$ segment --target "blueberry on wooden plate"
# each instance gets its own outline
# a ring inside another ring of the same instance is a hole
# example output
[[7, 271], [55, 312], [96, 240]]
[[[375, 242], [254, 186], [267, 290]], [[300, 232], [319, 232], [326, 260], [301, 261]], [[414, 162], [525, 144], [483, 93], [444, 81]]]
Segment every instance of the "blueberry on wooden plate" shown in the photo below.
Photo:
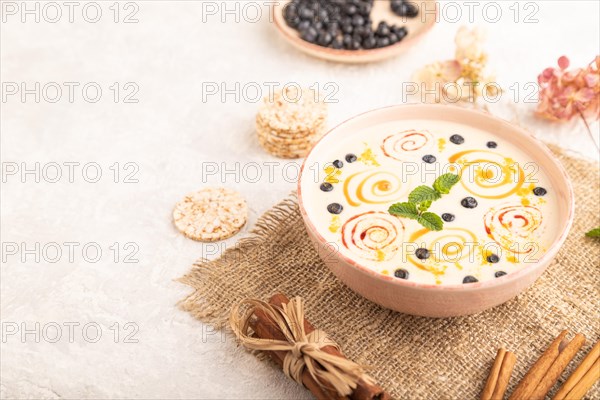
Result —
[[393, 12], [398, 15], [404, 17], [415, 18], [418, 14], [418, 8], [415, 3], [405, 0], [391, 0], [391, 7]]

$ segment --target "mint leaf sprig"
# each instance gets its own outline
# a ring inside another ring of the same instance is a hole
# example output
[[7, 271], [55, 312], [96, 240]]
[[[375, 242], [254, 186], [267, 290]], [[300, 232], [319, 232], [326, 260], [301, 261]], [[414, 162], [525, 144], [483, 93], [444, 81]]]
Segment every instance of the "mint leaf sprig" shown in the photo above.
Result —
[[388, 212], [393, 215], [415, 220], [427, 229], [434, 231], [439, 231], [443, 229], [443, 221], [437, 214], [427, 211], [433, 202], [441, 198], [443, 194], [448, 194], [453, 186], [460, 180], [460, 176], [452, 173], [448, 173], [440, 176], [435, 180], [432, 187], [421, 185], [414, 189], [409, 195], [408, 202], [395, 203], [389, 207]]
[[585, 234], [587, 237], [596, 238], [600, 238], [600, 227], [593, 229], [588, 232]]

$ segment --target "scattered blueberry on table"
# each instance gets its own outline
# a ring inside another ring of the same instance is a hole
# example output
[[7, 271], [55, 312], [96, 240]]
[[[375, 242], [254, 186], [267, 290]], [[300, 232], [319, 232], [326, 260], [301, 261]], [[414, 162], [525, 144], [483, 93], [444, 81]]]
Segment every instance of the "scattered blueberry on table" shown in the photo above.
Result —
[[494, 275], [497, 279], [498, 278], [503, 276], [508, 274], [504, 271], [496, 271]]
[[432, 155], [426, 155], [422, 157], [422, 160], [427, 163], [431, 164], [435, 162], [436, 162], [436, 157]]
[[328, 212], [332, 214], [339, 214], [343, 211], [343, 207], [341, 204], [337, 203], [332, 203], [327, 206], [327, 208]]
[[395, 269], [394, 275], [396, 278], [403, 279], [408, 279], [409, 275], [409, 273], [407, 270], [403, 269], [397, 269], [396, 271]]
[[329, 192], [333, 190], [333, 186], [331, 183], [325, 182], [320, 185], [320, 190], [324, 192]]
[[476, 199], [472, 197], [465, 197], [465, 198], [461, 200], [461, 205], [466, 208], [471, 209], [476, 208], [478, 204]]
[[443, 213], [441, 217], [446, 222], [450, 222], [454, 221], [455, 217], [456, 216], [450, 213]]
[[418, 259], [425, 260], [425, 259], [429, 258], [430, 254], [428, 250], [425, 248], [418, 248], [415, 252], [415, 254]]
[[473, 276], [469, 275], [468, 275], [464, 277], [463, 282], [464, 283], [473, 283], [478, 282], [478, 279]]
[[547, 194], [547, 190], [545, 188], [539, 187], [537, 187], [533, 189], [533, 191], [534, 195], [539, 196], [543, 196]]
[[461, 135], [455, 134], [451, 136], [450, 137], [449, 139], [451, 143], [458, 145], [463, 144], [465, 140], [464, 139]]
[[[284, 9], [283, 13], [287, 25], [298, 31], [302, 40], [324, 47], [352, 50], [381, 48], [392, 45], [402, 40], [407, 36], [408, 32], [405, 26], [390, 25], [384, 21], [380, 21], [375, 29], [371, 17], [371, 11], [375, 0], [292, 0]], [[396, 1], [391, 3], [392, 10], [399, 15], [409, 17], [415, 17], [418, 13], [418, 8], [413, 4], [403, 1]]]

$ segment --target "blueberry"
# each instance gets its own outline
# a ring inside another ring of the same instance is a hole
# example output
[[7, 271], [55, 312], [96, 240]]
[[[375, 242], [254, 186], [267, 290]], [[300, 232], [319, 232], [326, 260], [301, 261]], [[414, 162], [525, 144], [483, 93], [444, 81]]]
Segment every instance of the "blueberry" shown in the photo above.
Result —
[[363, 47], [366, 49], [372, 49], [376, 47], [377, 45], [377, 40], [374, 35], [371, 34], [363, 39]]
[[359, 12], [363, 15], [369, 15], [371, 11], [372, 7], [372, 4], [368, 2], [364, 2], [359, 5]]
[[416, 257], [422, 260], [429, 258], [430, 254], [428, 250], [425, 248], [418, 248], [415, 252]]
[[343, 46], [343, 42], [341, 38], [337, 38], [331, 43], [331, 47], [335, 49], [342, 49], [344, 45]]
[[545, 188], [541, 187], [537, 187], [533, 189], [533, 193], [537, 196], [543, 196], [547, 194], [547, 190]]
[[450, 213], [443, 213], [441, 217], [446, 222], [450, 222], [454, 221], [455, 217], [456, 216]]
[[388, 37], [390, 41], [391, 44], [397, 43], [400, 39], [399, 38], [395, 33], [390, 33]]
[[300, 7], [298, 14], [300, 18], [307, 20], [311, 20], [314, 18], [315, 14], [313, 10], [309, 8], [303, 7], [301, 9]]
[[286, 21], [289, 26], [293, 28], [297, 28], [302, 21], [299, 17], [295, 17]]
[[336, 160], [332, 162], [333, 166], [339, 169], [341, 169], [343, 166], [343, 162], [339, 160]]
[[345, 155], [345, 159], [348, 163], [352, 163], [356, 161], [357, 161], [357, 156], [354, 154], [350, 154], [352, 153]]
[[478, 282], [478, 279], [473, 276], [469, 275], [468, 275], [464, 277], [463, 282], [464, 284], [469, 283], [473, 283]]
[[403, 279], [408, 279], [409, 275], [409, 273], [407, 270], [403, 269], [397, 269], [396, 271], [395, 269], [394, 275], [396, 278]]
[[343, 211], [343, 207], [341, 204], [337, 203], [332, 203], [327, 206], [327, 208], [328, 212], [332, 214], [339, 214]]
[[498, 256], [494, 254], [492, 254], [487, 257], [487, 261], [490, 263], [498, 263], [500, 260]]
[[391, 5], [393, 12], [400, 16], [413, 18], [418, 15], [418, 9], [416, 5], [412, 2], [400, 1], [392, 1]]
[[348, 34], [352, 33], [354, 28], [351, 23], [347, 23], [347, 24], [342, 25], [342, 29], [343, 33]]
[[354, 15], [352, 18], [352, 25], [356, 26], [360, 26], [365, 25], [365, 19], [360, 15]]
[[380, 37], [378, 38], [377, 39], [377, 47], [381, 48], [382, 47], [386, 47], [390, 45], [390, 42], [388, 37]]
[[350, 49], [353, 40], [351, 35], [347, 34], [343, 36], [343, 42], [344, 46], [346, 49]]
[[378, 25], [378, 26], [376, 30], [376, 34], [382, 37], [385, 37], [389, 35], [390, 34], [390, 30], [388, 25], [385, 21], [381, 21]]
[[312, 27], [310, 27], [301, 33], [301, 38], [306, 41], [310, 43], [315, 43], [317, 39], [318, 33], [316, 29]]
[[466, 208], [472, 209], [476, 207], [477, 207], [478, 204], [476, 199], [472, 197], [467, 197], [461, 200], [461, 205]]
[[333, 190], [333, 185], [331, 183], [325, 182], [320, 185], [320, 190], [321, 190], [325, 192], [329, 192]]
[[358, 12], [358, 8], [353, 4], [348, 4], [345, 9], [346, 14], [349, 15], [353, 15], [357, 13]]
[[311, 25], [309, 21], [305, 20], [299, 23], [297, 27], [297, 30], [301, 32], [309, 28], [310, 28]]
[[426, 155], [422, 157], [422, 160], [427, 163], [431, 164], [435, 162], [436, 162], [436, 157], [432, 155]]
[[503, 271], [496, 271], [494, 275], [497, 278], [501, 277], [505, 275], [507, 275], [507, 273]]
[[317, 42], [320, 46], [322, 46], [326, 47], [332, 42], [333, 38], [331, 34], [327, 32], [321, 32], [318, 37]]
[[402, 40], [408, 33], [406, 27], [402, 26], [403, 27], [399, 27], [393, 32], [398, 36], [399, 40]]
[[488, 141], [486, 144], [487, 147], [490, 148], [495, 148], [497, 147], [497, 143], [493, 141]]
[[357, 39], [353, 39], [351, 43], [350, 48], [352, 50], [357, 50], [361, 48], [361, 42]]
[[358, 26], [356, 27], [355, 27], [353, 32], [354, 36], [358, 37], [359, 38], [366, 37], [370, 32], [368, 28], [364, 26]]
[[464, 138], [460, 135], [457, 134], [453, 135], [449, 138], [450, 142], [454, 143], [455, 144], [459, 145], [464, 143]]

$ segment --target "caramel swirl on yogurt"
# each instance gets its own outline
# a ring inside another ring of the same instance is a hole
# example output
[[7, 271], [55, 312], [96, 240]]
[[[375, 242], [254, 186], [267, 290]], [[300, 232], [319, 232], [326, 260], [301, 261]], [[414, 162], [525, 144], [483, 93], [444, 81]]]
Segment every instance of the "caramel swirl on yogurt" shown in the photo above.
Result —
[[521, 166], [512, 159], [495, 152], [486, 150], [467, 150], [455, 154], [448, 158], [450, 163], [455, 163], [460, 164], [461, 182], [465, 189], [472, 194], [482, 198], [495, 199], [502, 199], [518, 192], [521, 188], [525, 180], [525, 174]]
[[542, 223], [542, 213], [538, 208], [531, 206], [518, 205], [507, 205], [496, 209], [492, 208], [486, 213], [484, 221], [485, 229], [489, 236], [505, 249], [512, 252], [521, 254], [531, 252], [536, 248], [537, 240], [535, 233]]
[[342, 226], [342, 245], [358, 257], [379, 261], [383, 261], [392, 257], [399, 248], [403, 240], [404, 230], [404, 226], [400, 219], [385, 212], [366, 212], [352, 217]]
[[414, 158], [418, 156], [420, 151], [424, 151], [433, 146], [433, 136], [429, 132], [424, 130], [420, 131], [412, 130], [408, 130], [388, 136], [384, 140], [381, 147], [385, 155], [396, 160], [401, 161]]
[[365, 170], [351, 175], [344, 181], [343, 192], [348, 204], [355, 207], [361, 204], [386, 204], [398, 200], [410, 190], [408, 184], [404, 183], [398, 174], [391, 171], [387, 171], [374, 169]]

